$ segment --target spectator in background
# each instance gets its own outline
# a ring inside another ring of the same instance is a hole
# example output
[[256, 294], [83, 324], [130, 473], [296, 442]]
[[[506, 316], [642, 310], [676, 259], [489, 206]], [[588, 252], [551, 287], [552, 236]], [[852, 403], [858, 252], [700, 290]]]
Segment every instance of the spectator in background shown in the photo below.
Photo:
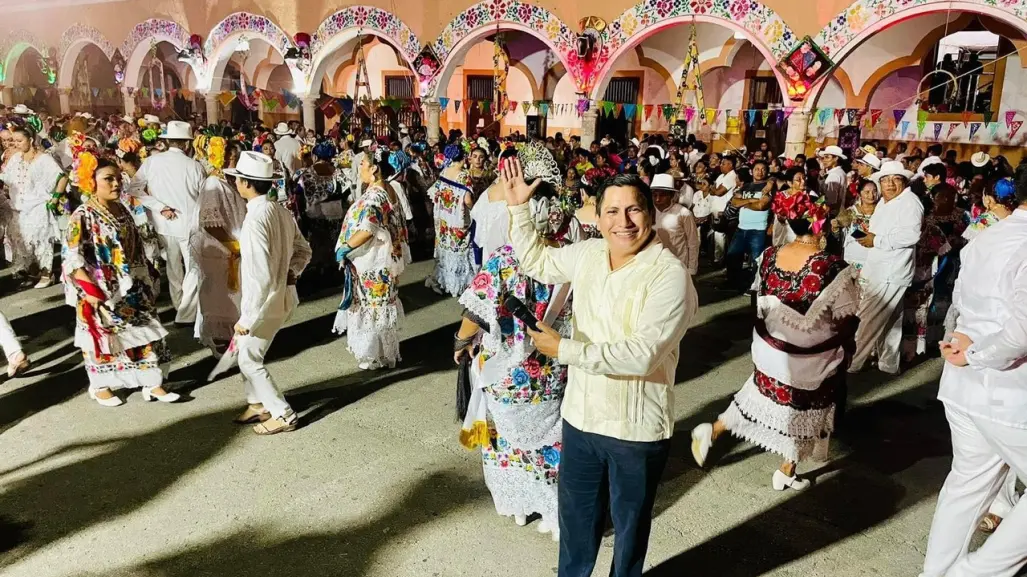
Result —
[[767, 230], [769, 225], [770, 207], [775, 190], [773, 182], [768, 179], [767, 162], [757, 159], [752, 166], [752, 180], [736, 191], [730, 201], [730, 205], [739, 209], [738, 227], [727, 250], [725, 258], [729, 290], [747, 290], [751, 285], [751, 278], [747, 278], [743, 270], [744, 259], [747, 254], [753, 267], [767, 245]]

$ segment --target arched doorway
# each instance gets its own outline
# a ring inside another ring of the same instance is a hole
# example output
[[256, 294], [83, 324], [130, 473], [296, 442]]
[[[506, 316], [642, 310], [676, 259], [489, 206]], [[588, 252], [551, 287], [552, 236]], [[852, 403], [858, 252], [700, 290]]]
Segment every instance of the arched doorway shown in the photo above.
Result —
[[[122, 113], [124, 104], [120, 89], [115, 81], [113, 66], [107, 56], [97, 45], [90, 43], [82, 47], [72, 66], [68, 85], [61, 88], [70, 89], [69, 104], [72, 112], [87, 111], [96, 116]], [[62, 70], [62, 79], [66, 72]]]
[[164, 118], [173, 118], [182, 119], [190, 117], [193, 111], [193, 102], [182, 94], [182, 90], [187, 87], [186, 80], [191, 71], [188, 65], [177, 60], [178, 49], [170, 42], [158, 42], [153, 45], [141, 64], [134, 96], [138, 114], [152, 114]]
[[46, 112], [52, 115], [60, 114], [60, 105], [56, 85], [56, 72], [50, 59], [45, 58], [40, 48], [33, 45], [20, 44], [15, 46], [9, 53], [6, 60], [6, 83], [15, 87], [13, 91], [14, 100], [12, 104], [23, 104], [38, 112]]

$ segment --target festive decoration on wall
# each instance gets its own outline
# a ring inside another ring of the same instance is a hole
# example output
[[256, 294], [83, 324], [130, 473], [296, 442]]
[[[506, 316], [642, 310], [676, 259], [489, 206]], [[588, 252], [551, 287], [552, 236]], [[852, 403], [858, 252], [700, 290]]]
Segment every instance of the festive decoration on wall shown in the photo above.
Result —
[[[176, 22], [153, 18], [137, 24], [130, 33], [120, 48], [121, 53], [126, 60], [130, 59], [139, 45], [145, 43], [148, 47], [152, 41], [159, 41], [166, 40], [181, 48], [189, 48], [194, 45], [197, 53], [202, 59], [202, 41], [192, 43], [190, 33]], [[199, 39], [199, 35], [194, 35], [193, 39]]]
[[812, 86], [822, 79], [833, 66], [832, 62], [810, 37], [806, 36], [778, 63], [778, 67], [786, 76], [788, 84], [787, 88], [789, 100], [799, 102], [805, 99]]
[[243, 12], [237, 12], [226, 17], [213, 28], [203, 45], [203, 56], [209, 59], [213, 57], [216, 51], [220, 51], [223, 44], [228, 37], [241, 33], [245, 33], [245, 37], [262, 39], [274, 47], [279, 53], [284, 54], [293, 46], [291, 39], [279, 26], [265, 16]]
[[498, 32], [494, 37], [493, 42], [493, 54], [494, 74], [493, 79], [495, 103], [498, 110], [495, 120], [499, 122], [506, 114], [507, 107], [506, 104], [507, 99], [506, 86], [509, 69], [509, 58], [507, 54], [503, 34]]
[[441, 71], [442, 65], [435, 53], [431, 45], [426, 45], [417, 56], [413, 62], [414, 70], [417, 74], [423, 86], [429, 84]]
[[115, 51], [111, 59], [112, 66], [114, 71], [114, 77], [116, 84], [123, 84], [125, 79], [125, 60], [119, 49]]
[[[708, 120], [705, 111], [705, 100], [702, 85], [702, 73], [699, 61], [699, 53], [696, 35], [696, 26], [693, 22], [690, 29], [690, 35], [686, 62], [683, 68], [675, 100], [674, 116], [669, 120], [673, 123], [676, 119], [676, 115], [684, 103], [685, 92], [693, 92], [695, 96], [695, 102], [700, 114], [700, 120], [704, 123]], [[689, 82], [689, 75], [690, 71], [695, 82]]]
[[386, 10], [368, 6], [359, 5], [345, 8], [337, 11], [323, 21], [311, 37], [310, 48], [313, 61], [317, 62], [332, 39], [341, 34], [350, 32], [353, 28], [371, 31], [388, 39], [398, 48], [407, 61], [413, 63], [423, 49], [416, 35], [394, 14]]
[[294, 39], [295, 46], [290, 47], [284, 54], [284, 59], [289, 66], [298, 70], [309, 73], [312, 63], [311, 40], [311, 36], [303, 31], [294, 35]]

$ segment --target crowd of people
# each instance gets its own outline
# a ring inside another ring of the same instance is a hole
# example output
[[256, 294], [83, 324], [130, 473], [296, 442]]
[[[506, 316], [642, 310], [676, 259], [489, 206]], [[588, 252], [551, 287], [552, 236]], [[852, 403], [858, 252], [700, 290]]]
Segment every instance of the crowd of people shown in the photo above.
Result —
[[[613, 576], [642, 575], [657, 485], [667, 460], [675, 420], [673, 394], [681, 340], [699, 305], [692, 277], [704, 268], [726, 268], [723, 290], [753, 295], [752, 373], [716, 421], [692, 430], [692, 454], [705, 467], [716, 439], [727, 432], [782, 457], [769, 482], [775, 490], [804, 490], [811, 483], [796, 471], [801, 461], [827, 459], [830, 437], [844, 416], [847, 375], [873, 366], [892, 375], [932, 354], [946, 358], [941, 397], [953, 428], [955, 461], [940, 502], [923, 575], [1012, 575], [1027, 553], [1018, 532], [1016, 478], [1025, 474], [1022, 360], [1027, 359], [1026, 168], [980, 152], [963, 162], [940, 145], [890, 150], [872, 143], [850, 151], [834, 145], [790, 157], [768, 148], [713, 151], [701, 140], [654, 135], [623, 142], [609, 135], [582, 148], [580, 137], [441, 133], [400, 125], [386, 136], [337, 126], [321, 135], [292, 123], [239, 125], [80, 114], [55, 119], [19, 106], [3, 111], [0, 216], [5, 256], [24, 288], [63, 284], [89, 380], [89, 396], [105, 407], [119, 406], [135, 388], [146, 401], [176, 402], [180, 395], [163, 387], [171, 357], [156, 303], [165, 279], [176, 320], [217, 357], [237, 363], [245, 383], [246, 409], [234, 420], [263, 435], [292, 431], [300, 421], [263, 363], [273, 340], [298, 304], [298, 287], [337, 288], [342, 295], [334, 325], [363, 370], [391, 369], [401, 363], [399, 279], [416, 254], [432, 252], [436, 266], [425, 283], [438, 294], [456, 297], [464, 309], [454, 343], [461, 444], [481, 454], [484, 476], [498, 512], [524, 526], [533, 514], [560, 545], [560, 576], [591, 575], [609, 510], [616, 534]], [[13, 377], [31, 365], [1, 314], [0, 339]], [[976, 525], [995, 534], [982, 551], [967, 556], [969, 535]]]

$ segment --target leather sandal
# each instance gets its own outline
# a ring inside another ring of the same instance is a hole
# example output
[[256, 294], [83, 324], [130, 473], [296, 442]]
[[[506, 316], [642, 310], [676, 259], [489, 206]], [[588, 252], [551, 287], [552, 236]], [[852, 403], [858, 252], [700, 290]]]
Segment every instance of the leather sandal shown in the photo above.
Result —
[[270, 419], [264, 421], [254, 426], [253, 430], [256, 434], [264, 436], [286, 432], [290, 432], [296, 430], [298, 423], [298, 419], [294, 412], [290, 412], [282, 417]]
[[264, 422], [271, 418], [270, 412], [264, 409], [262, 405], [249, 405], [246, 410], [233, 420], [234, 424], [247, 425]]
[[14, 378], [24, 373], [31, 367], [31, 363], [28, 357], [23, 353], [16, 353], [15, 358], [8, 360], [7, 374], [9, 378]]
[[982, 518], [978, 526], [978, 530], [986, 534], [990, 534], [994, 532], [1002, 522], [1002, 518], [994, 514], [989, 513]]

